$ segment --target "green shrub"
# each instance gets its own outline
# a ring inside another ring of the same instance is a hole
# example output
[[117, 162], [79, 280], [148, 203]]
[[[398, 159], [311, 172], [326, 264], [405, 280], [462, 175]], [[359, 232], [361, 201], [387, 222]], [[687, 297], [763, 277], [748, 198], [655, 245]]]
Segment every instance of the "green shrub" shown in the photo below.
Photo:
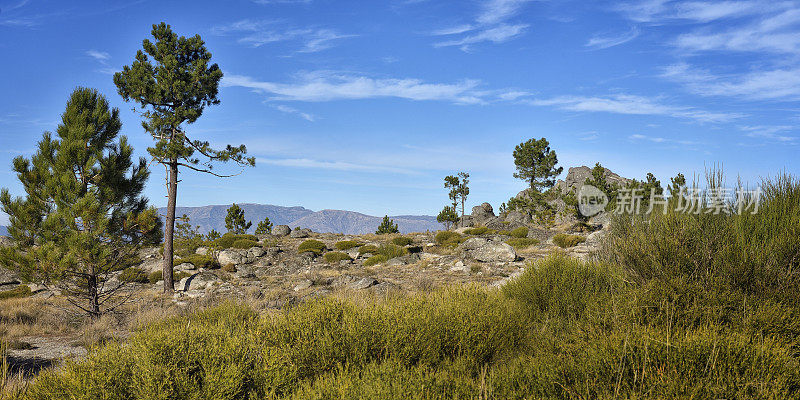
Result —
[[212, 245], [220, 249], [228, 249], [233, 247], [235, 242], [242, 239], [258, 242], [258, 238], [254, 235], [248, 234], [235, 234], [228, 232], [212, 242]]
[[149, 283], [148, 275], [145, 271], [140, 268], [136, 267], [128, 267], [122, 271], [118, 277], [119, 281], [123, 282], [132, 283]]
[[221, 268], [223, 272], [224, 271], [230, 273], [235, 273], [237, 270], [235, 264], [231, 263], [228, 263]]
[[189, 272], [185, 271], [181, 271], [177, 273], [173, 273], [173, 280], [174, 282], [178, 282], [184, 278], [192, 276], [193, 274]]
[[312, 239], [308, 239], [301, 243], [298, 248], [298, 253], [311, 252], [318, 256], [322, 254], [325, 251], [326, 247], [324, 243], [320, 241]]
[[465, 230], [464, 233], [470, 235], [480, 235], [493, 234], [496, 232], [495, 231], [484, 226], [480, 226], [482, 227], [478, 227], [470, 228]]
[[378, 247], [374, 245], [364, 245], [359, 248], [359, 253], [364, 254], [368, 253], [373, 254], [379, 253], [378, 252]]
[[456, 232], [448, 231], [442, 231], [435, 234], [435, 239], [436, 243], [443, 246], [447, 246], [454, 247], [463, 242], [464, 240], [462, 236]]
[[344, 240], [346, 241], [341, 241], [336, 243], [335, 245], [336, 249], [344, 251], [345, 250], [349, 250], [349, 249], [362, 246], [364, 244], [357, 241], [351, 240]]
[[13, 289], [4, 291], [0, 291], [0, 300], [15, 298], [21, 298], [29, 296], [32, 294], [30, 288], [26, 285], [19, 285]]
[[370, 257], [364, 261], [363, 266], [367, 267], [387, 262], [389, 260], [386, 256], [378, 254]]
[[407, 254], [407, 250], [404, 248], [394, 244], [383, 244], [378, 248], [377, 253], [387, 258], [387, 260]]
[[525, 227], [520, 227], [511, 231], [509, 235], [515, 238], [527, 238], [527, 237], [529, 233], [529, 228]]
[[154, 284], [159, 281], [163, 280], [163, 272], [159, 270], [158, 271], [154, 271], [149, 274], [148, 277], [148, 282], [152, 284]]
[[539, 240], [531, 238], [524, 237], [520, 238], [515, 237], [507, 240], [506, 243], [510, 245], [516, 249], [523, 249], [539, 243]]
[[234, 241], [231, 247], [237, 249], [250, 249], [250, 248], [258, 246], [258, 242], [256, 241], [251, 240], [247, 239], [236, 239], [238, 240]]
[[413, 243], [413, 240], [409, 238], [404, 236], [400, 236], [392, 239], [392, 244], [399, 246], [405, 246], [409, 245]]
[[353, 259], [347, 254], [342, 252], [329, 252], [324, 255], [324, 257], [325, 261], [331, 264], [337, 264], [341, 261], [348, 260], [348, 261]]
[[585, 237], [578, 235], [573, 235], [560, 233], [555, 235], [552, 239], [553, 243], [560, 247], [565, 248], [573, 247], [577, 245], [586, 241]]
[[191, 254], [191, 255], [184, 257], [176, 259], [172, 264], [176, 266], [185, 263], [189, 263], [193, 265], [197, 268], [215, 269], [220, 267], [220, 266], [216, 259], [209, 255]]

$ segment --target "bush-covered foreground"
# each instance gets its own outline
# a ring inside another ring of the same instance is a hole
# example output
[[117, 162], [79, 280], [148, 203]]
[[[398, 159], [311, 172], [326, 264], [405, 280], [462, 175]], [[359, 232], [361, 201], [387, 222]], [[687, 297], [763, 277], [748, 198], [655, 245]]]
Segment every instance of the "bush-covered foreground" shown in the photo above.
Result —
[[244, 305], [230, 304], [150, 325], [123, 343], [111, 343], [90, 353], [87, 358], [41, 374], [18, 399], [196, 399], [292, 398], [297, 399], [368, 398], [392, 399], [429, 398], [704, 399], [800, 399], [800, 284], [797, 273], [800, 245], [800, 184], [788, 178], [765, 184], [765, 198], [758, 215], [659, 214], [650, 221], [615, 221], [600, 262], [586, 263], [557, 254], [529, 266], [524, 274], [499, 289], [468, 286], [421, 295], [354, 296], [341, 295], [305, 303], [285, 311], [261, 314]]
[[112, 399], [380, 398], [662, 398], [797, 398], [800, 394], [800, 363], [797, 355], [800, 320], [797, 305], [774, 300], [751, 301], [745, 293], [722, 290], [713, 293], [688, 284], [684, 288], [669, 287], [653, 281], [642, 285], [630, 283], [622, 269], [556, 256], [541, 261], [501, 290], [476, 287], [453, 288], [424, 296], [399, 296], [386, 298], [336, 297], [303, 304], [284, 312], [261, 315], [247, 306], [230, 304], [150, 325], [123, 344], [112, 343], [92, 352], [85, 361], [71, 362], [58, 370], [42, 373], [19, 399]]

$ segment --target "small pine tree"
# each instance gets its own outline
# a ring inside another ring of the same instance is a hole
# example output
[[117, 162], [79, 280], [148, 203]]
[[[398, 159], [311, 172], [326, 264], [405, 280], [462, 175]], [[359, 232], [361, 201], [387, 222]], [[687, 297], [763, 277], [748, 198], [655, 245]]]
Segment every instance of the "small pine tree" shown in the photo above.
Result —
[[399, 233], [398, 226], [387, 215], [383, 219], [376, 232], [376, 234], [386, 234]]
[[438, 214], [437, 218], [437, 222], [444, 224], [446, 230], [449, 230], [452, 225], [458, 221], [458, 216], [454, 208], [450, 206], [445, 206], [442, 211]]
[[265, 217], [258, 225], [255, 231], [256, 236], [257, 235], [266, 235], [270, 233], [273, 226], [271, 222], [268, 217]]
[[245, 234], [252, 225], [250, 221], [245, 221], [244, 211], [235, 203], [227, 210], [227, 214], [225, 218], [225, 222], [227, 230], [232, 233], [237, 234]]
[[206, 241], [213, 241], [221, 237], [221, 234], [217, 231], [215, 229], [211, 229], [205, 236]]
[[54, 139], [50, 133], [44, 133], [37, 152], [29, 159], [19, 156], [13, 160], [14, 169], [26, 193], [25, 197], [12, 198], [7, 188], [0, 191], [0, 203], [10, 222], [9, 233], [14, 240], [14, 245], [0, 248], [0, 263], [18, 271], [24, 278], [58, 288], [71, 304], [95, 318], [123, 303], [130, 296], [121, 296], [126, 280], [110, 280], [113, 274], [133, 264], [137, 253], [143, 246], [155, 244], [161, 239], [160, 224], [156, 209], [147, 206], [147, 201], [141, 194], [148, 176], [147, 161], [141, 157], [137, 165], [131, 160], [133, 151], [124, 136], [117, 137], [121, 127], [118, 110], [109, 108], [107, 100], [94, 89], [78, 88], [71, 94]]
[[563, 167], [556, 168], [558, 161], [555, 151], [551, 150], [548, 142], [544, 137], [538, 140], [531, 139], [516, 146], [513, 152], [514, 161], [517, 171], [513, 176], [526, 181], [532, 189], [541, 192], [555, 184], [555, 177], [559, 175], [563, 171]]
[[457, 208], [460, 201], [461, 204], [462, 226], [465, 210], [465, 202], [470, 190], [468, 185], [469, 181], [469, 173], [463, 172], [459, 172], [456, 177], [452, 175], [444, 177], [444, 187], [450, 190], [448, 195], [452, 202], [454, 212]]

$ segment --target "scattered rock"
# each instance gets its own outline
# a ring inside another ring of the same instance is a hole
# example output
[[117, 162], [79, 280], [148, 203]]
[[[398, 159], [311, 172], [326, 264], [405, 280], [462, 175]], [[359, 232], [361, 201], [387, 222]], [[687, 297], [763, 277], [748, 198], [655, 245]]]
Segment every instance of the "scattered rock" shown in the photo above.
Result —
[[181, 279], [176, 286], [176, 290], [179, 291], [187, 292], [191, 290], [202, 290], [222, 281], [221, 279], [213, 273], [205, 272], [201, 272], [185, 278]]
[[311, 280], [305, 279], [293, 288], [293, 290], [297, 292], [302, 291], [309, 288], [314, 284]]
[[517, 256], [513, 247], [505, 243], [500, 243], [492, 242], [478, 248], [471, 252], [472, 257], [479, 261], [486, 262], [511, 262], [515, 260]]
[[277, 225], [272, 228], [271, 233], [274, 236], [282, 237], [287, 236], [292, 232], [289, 226], [287, 225]]
[[359, 280], [348, 285], [348, 288], [357, 290], [361, 290], [369, 288], [378, 284], [378, 281], [375, 279], [370, 277], [366, 277]]
[[209, 251], [209, 248], [207, 247], [198, 247], [196, 250], [196, 254], [203, 255], [207, 255]]
[[16, 285], [20, 283], [18, 275], [12, 271], [9, 270], [2, 267], [0, 267], [0, 286], [11, 285]]
[[290, 236], [290, 237], [295, 238], [305, 238], [309, 237], [312, 232], [310, 229], [298, 227], [291, 231]]

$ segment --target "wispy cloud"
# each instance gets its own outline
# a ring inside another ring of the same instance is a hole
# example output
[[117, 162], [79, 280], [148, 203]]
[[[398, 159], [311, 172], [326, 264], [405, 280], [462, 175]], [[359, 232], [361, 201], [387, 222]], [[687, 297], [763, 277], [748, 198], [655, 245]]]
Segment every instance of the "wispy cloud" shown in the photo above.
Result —
[[281, 159], [269, 158], [258, 158], [257, 163], [287, 167], [317, 169], [349, 171], [369, 172], [382, 173], [409, 174], [413, 175], [419, 172], [407, 169], [381, 165], [362, 164], [338, 161], [328, 161], [303, 158], [285, 158]]
[[754, 138], [761, 138], [784, 143], [795, 143], [799, 140], [797, 136], [790, 136], [785, 133], [788, 132], [797, 130], [792, 126], [743, 126], [739, 128], [746, 132], [746, 136]]
[[740, 74], [716, 75], [706, 70], [692, 68], [689, 64], [681, 63], [667, 66], [660, 76], [683, 84], [692, 92], [705, 96], [717, 96], [740, 97], [750, 100], [800, 100], [800, 67], [794, 67], [782, 69], [764, 70], [758, 70]]
[[623, 44], [632, 40], [639, 36], [640, 32], [637, 27], [633, 27], [630, 31], [621, 34], [613, 35], [597, 35], [593, 37], [587, 42], [585, 46], [597, 49], [604, 49]]
[[257, 21], [246, 19], [225, 25], [218, 25], [212, 28], [211, 33], [219, 36], [231, 34], [239, 35], [238, 42], [254, 47], [258, 47], [268, 44], [280, 42], [296, 42], [300, 44], [297, 52], [310, 53], [321, 51], [333, 47], [337, 40], [357, 36], [350, 34], [343, 34], [333, 29], [319, 28], [301, 28], [303, 29], [281, 27], [277, 21]]
[[310, 122], [314, 122], [315, 118], [311, 114], [300, 111], [292, 107], [284, 105], [275, 105], [274, 108], [284, 113], [297, 115], [306, 120]]
[[554, 106], [564, 110], [583, 112], [602, 112], [619, 114], [668, 116], [712, 123], [727, 122], [742, 117], [740, 114], [711, 112], [691, 107], [677, 106], [663, 104], [654, 99], [641, 96], [620, 94], [602, 97], [598, 96], [561, 96], [545, 99], [524, 100], [528, 104], [538, 106]]
[[638, 22], [659, 24], [674, 20], [684, 20], [702, 23], [760, 13], [781, 5], [776, 1], [772, 5], [757, 1], [683, 1], [666, 0], [639, 0], [624, 2], [615, 8], [632, 20]]
[[247, 76], [228, 74], [223, 79], [223, 86], [233, 86], [250, 88], [268, 94], [271, 100], [312, 101], [352, 100], [357, 99], [384, 98], [390, 97], [421, 101], [427, 100], [446, 101], [463, 104], [472, 104], [485, 102], [486, 93], [475, 90], [481, 82], [474, 80], [466, 80], [456, 83], [428, 83], [418, 79], [394, 79], [388, 78], [378, 79], [365, 76], [355, 76], [319, 71], [307, 73], [298, 74], [295, 82], [287, 83], [260, 81]]
[[102, 63], [104, 63], [111, 58], [110, 54], [106, 52], [103, 52], [95, 50], [89, 50], [86, 52], [86, 56], [87, 55]]
[[728, 51], [747, 52], [762, 51], [778, 53], [796, 53], [800, 48], [800, 9], [790, 9], [777, 14], [746, 25], [733, 27], [721, 32], [707, 31], [698, 31], [679, 35], [675, 42], [675, 46], [681, 49], [689, 51], [716, 51], [723, 50]]
[[435, 47], [459, 46], [463, 51], [468, 51], [471, 45], [483, 42], [502, 43], [522, 35], [529, 26], [528, 24], [512, 24], [506, 22], [518, 13], [522, 6], [533, 0], [489, 0], [483, 3], [473, 23], [465, 24], [433, 30], [430, 35], [437, 36], [449, 36], [462, 35], [453, 39], [441, 41], [434, 43]]

